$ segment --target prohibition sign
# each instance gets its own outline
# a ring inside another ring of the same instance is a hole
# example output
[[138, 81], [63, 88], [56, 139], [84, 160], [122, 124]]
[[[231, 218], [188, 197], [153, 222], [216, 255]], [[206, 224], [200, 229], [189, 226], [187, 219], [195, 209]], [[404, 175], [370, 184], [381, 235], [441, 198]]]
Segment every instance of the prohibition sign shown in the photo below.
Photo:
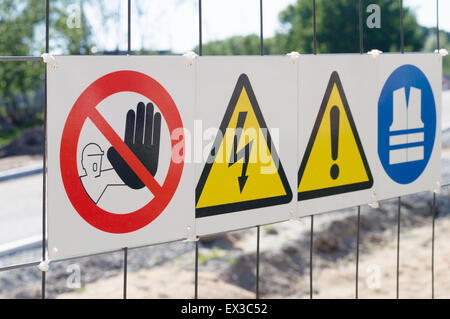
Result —
[[[63, 183], [70, 201], [77, 212], [84, 220], [97, 229], [111, 233], [127, 233], [135, 231], [147, 225], [160, 215], [173, 197], [180, 181], [184, 164], [184, 143], [183, 126], [179, 112], [169, 93], [156, 80], [140, 72], [126, 70], [109, 73], [96, 80], [85, 89], [74, 104], [67, 118], [62, 135], [60, 151], [60, 164]], [[125, 214], [119, 214], [111, 213], [97, 206], [90, 198], [84, 189], [78, 173], [77, 162], [77, 148], [79, 138], [84, 122], [89, 118], [97, 128], [106, 138], [155, 197], [139, 210]], [[160, 185], [104, 118], [96, 108], [101, 101], [111, 95], [120, 92], [132, 92], [143, 95], [153, 102], [159, 109], [168, 126], [170, 137], [177, 128], [178, 140], [171, 139], [172, 156], [167, 175], [162, 185]], [[177, 143], [182, 148], [182, 154], [174, 154]]]

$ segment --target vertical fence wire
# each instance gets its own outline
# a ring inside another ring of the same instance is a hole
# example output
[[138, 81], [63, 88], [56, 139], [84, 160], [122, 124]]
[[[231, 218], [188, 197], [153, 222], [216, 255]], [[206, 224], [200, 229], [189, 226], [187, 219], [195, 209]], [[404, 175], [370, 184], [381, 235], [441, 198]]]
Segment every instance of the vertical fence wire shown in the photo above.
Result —
[[[260, 266], [260, 227], [258, 224], [257, 228], [256, 249], [256, 276], [255, 280], [256, 282], [256, 286], [255, 291], [256, 299], [259, 299], [260, 294], [259, 292], [259, 288]], [[260, 8], [260, 41], [260, 55], [263, 56], [264, 54], [263, 33], [263, 0], [259, 0]]]
[[[195, 240], [195, 256], [194, 277], [194, 298], [198, 300], [198, 272], [199, 246], [199, 240]], [[199, 28], [199, 42], [198, 46], [199, 46], [198, 52], [201, 57], [203, 53], [202, 48], [202, 0], [199, 0], [198, 3]]]
[[130, 55], [131, 53], [131, 0], [128, 0], [127, 9], [127, 32], [128, 30], [127, 35], [128, 35], [127, 40], [128, 38], [127, 54]]
[[310, 230], [311, 228], [310, 235], [310, 278], [310, 299], [314, 298], [313, 297], [313, 237], [314, 231], [313, 233], [314, 219], [314, 215], [311, 215], [310, 218]]
[[123, 249], [124, 256], [123, 267], [124, 271], [123, 280], [123, 299], [127, 299], [127, 269], [128, 261], [127, 263], [128, 253], [128, 248], [126, 247], [124, 248]]
[[360, 212], [361, 206], [358, 206], [357, 215], [357, 227], [356, 246], [356, 261], [355, 280], [355, 298], [358, 299], [359, 297], [359, 254], [360, 234]]
[[263, 56], [264, 54], [264, 48], [263, 31], [263, 0], [260, 0], [260, 55]]
[[199, 240], [195, 241], [195, 260], [194, 279], [194, 299], [198, 299], [198, 266], [199, 252], [198, 254], [199, 246]]
[[[127, 283], [128, 261], [128, 247], [124, 247], [123, 250], [123, 272], [124, 270], [123, 279], [123, 299], [127, 299]], [[128, 0], [127, 5], [127, 54], [131, 56], [131, 0]]]
[[316, 21], [316, 0], [313, 0], [313, 53], [316, 54], [317, 54], [317, 38]]
[[396, 299], [399, 299], [399, 278], [400, 258], [400, 234], [401, 214], [401, 197], [398, 197], [398, 203], [397, 222], [397, 256], [396, 275]]
[[[357, 220], [356, 253], [356, 259], [355, 282], [355, 298], [358, 299], [359, 297], [359, 256], [360, 234], [360, 218], [361, 206], [358, 206], [357, 211]], [[364, 50], [363, 45], [363, 19], [362, 0], [359, 0], [359, 38], [360, 50], [360, 54], [363, 54]]]
[[359, 0], [359, 34], [360, 54], [363, 54], [363, 11], [362, 0]]
[[[44, 145], [43, 168], [43, 193], [42, 216], [42, 261], [46, 260], [46, 210], [47, 176], [47, 67], [45, 64], [44, 83], [44, 129]], [[45, 53], [49, 53], [49, 7], [50, 5], [49, 0], [46, 0], [45, 11], [46, 9], [45, 18]], [[46, 288], [46, 271], [41, 272], [42, 277], [41, 288], [41, 298], [45, 300], [46, 294], [45, 295]]]
[[440, 42], [439, 25], [439, 0], [436, 0], [436, 30], [437, 44], [437, 50], [441, 49], [440, 48]]
[[202, 0], [198, 0], [198, 7], [199, 25], [199, 56], [202, 56], [202, 20]]
[[[313, 248], [314, 222], [314, 215], [311, 215], [310, 218], [311, 225], [310, 230], [310, 268], [310, 299], [314, 298], [313, 297]], [[316, 26], [316, 0], [313, 0], [313, 52], [315, 56], [317, 53], [317, 47]]]
[[[400, 264], [400, 235], [401, 213], [401, 197], [398, 197], [398, 201], [397, 224], [397, 254], [396, 277], [396, 298], [399, 299], [399, 286]], [[403, 0], [400, 0], [400, 39], [401, 51], [402, 55], [405, 52], [404, 47], [404, 32], [403, 9]]]
[[[436, 192], [433, 192], [432, 211], [432, 245], [431, 268], [431, 298], [435, 300], [435, 232], [436, 208]], [[436, 0], [436, 49], [438, 50], [440, 49], [440, 45], [439, 22], [439, 0]]]
[[400, 0], [400, 37], [401, 53], [404, 53], [404, 27], [403, 14], [404, 16], [403, 7], [403, 0]]
[[436, 209], [436, 194], [437, 193], [433, 192], [432, 211], [432, 247], [431, 268], [431, 273], [432, 295], [432, 299], [436, 298], [435, 297], [434, 290], [435, 265], [435, 261], [434, 263], [435, 255], [435, 229]]
[[256, 299], [259, 299], [259, 274], [260, 256], [260, 226], [257, 226], [257, 232], [256, 251], [256, 279], [255, 277], [256, 283], [256, 287], [255, 291]]

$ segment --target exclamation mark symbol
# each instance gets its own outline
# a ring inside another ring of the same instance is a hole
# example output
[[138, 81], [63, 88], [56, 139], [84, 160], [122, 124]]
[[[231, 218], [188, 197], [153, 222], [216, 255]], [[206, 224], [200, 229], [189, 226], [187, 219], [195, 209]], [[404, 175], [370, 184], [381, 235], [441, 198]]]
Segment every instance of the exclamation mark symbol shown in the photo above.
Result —
[[[330, 115], [330, 120], [331, 142], [331, 152], [333, 161], [336, 161], [338, 156], [339, 129], [339, 123], [340, 113], [339, 109], [336, 105], [331, 108]], [[336, 163], [331, 166], [330, 173], [330, 177], [331, 175], [332, 179], [336, 179], [339, 175], [339, 167]]]

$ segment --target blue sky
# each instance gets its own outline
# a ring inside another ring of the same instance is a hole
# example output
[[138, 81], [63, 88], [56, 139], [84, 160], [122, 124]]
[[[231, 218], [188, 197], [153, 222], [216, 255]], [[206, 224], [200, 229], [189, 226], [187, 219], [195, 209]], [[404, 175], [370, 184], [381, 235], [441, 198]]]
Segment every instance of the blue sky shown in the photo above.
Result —
[[[181, 53], [192, 49], [198, 42], [198, 23], [197, 0], [133, 0], [132, 15], [132, 49], [136, 50], [142, 47], [162, 50], [169, 49]], [[213, 40], [222, 39], [235, 35], [245, 35], [253, 33], [259, 34], [259, 0], [202, 0], [203, 39], [204, 43]], [[93, 28], [95, 40], [99, 50], [113, 50], [118, 47], [125, 51], [127, 42], [127, 8], [126, 1], [116, 0], [109, 0], [103, 9], [109, 13], [118, 15], [106, 21], [100, 21], [98, 9], [89, 9], [86, 13], [88, 19]], [[278, 13], [296, 0], [263, 0], [264, 37], [270, 37], [283, 27], [278, 22]], [[419, 23], [426, 26], [436, 26], [436, 0], [404, 0], [404, 4], [413, 8], [416, 12]], [[440, 0], [440, 27], [450, 32], [450, 19], [444, 19], [444, 13], [450, 12], [450, 0]], [[139, 10], [142, 14], [138, 15]]]

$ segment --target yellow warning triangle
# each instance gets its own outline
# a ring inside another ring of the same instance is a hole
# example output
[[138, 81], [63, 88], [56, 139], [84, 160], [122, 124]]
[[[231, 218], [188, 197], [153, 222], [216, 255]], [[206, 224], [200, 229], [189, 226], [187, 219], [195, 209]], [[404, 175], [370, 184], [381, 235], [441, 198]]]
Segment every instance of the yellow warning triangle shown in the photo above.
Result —
[[203, 170], [196, 188], [196, 214], [197, 218], [287, 203], [292, 200], [292, 192], [268, 130], [247, 75], [241, 74], [238, 80], [208, 159]]
[[337, 72], [333, 72], [331, 76], [303, 158], [298, 175], [298, 201], [371, 188], [373, 184], [373, 179], [345, 94]]

